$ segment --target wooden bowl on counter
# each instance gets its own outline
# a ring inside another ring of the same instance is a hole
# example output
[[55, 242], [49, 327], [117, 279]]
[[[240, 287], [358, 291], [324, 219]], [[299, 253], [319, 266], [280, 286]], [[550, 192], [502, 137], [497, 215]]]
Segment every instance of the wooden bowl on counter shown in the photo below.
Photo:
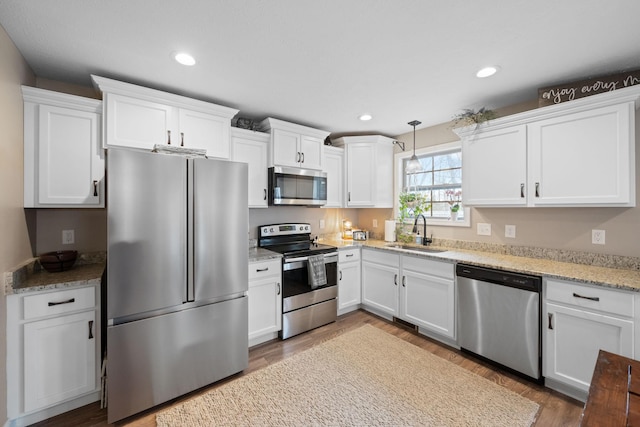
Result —
[[69, 270], [75, 263], [77, 256], [77, 251], [73, 250], [66, 250], [62, 251], [55, 251], [42, 254], [39, 257], [40, 265], [47, 271], [52, 273]]

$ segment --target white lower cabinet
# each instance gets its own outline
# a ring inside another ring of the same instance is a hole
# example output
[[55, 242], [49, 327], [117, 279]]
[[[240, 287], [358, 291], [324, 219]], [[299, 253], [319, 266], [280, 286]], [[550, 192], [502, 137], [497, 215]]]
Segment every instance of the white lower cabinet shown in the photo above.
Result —
[[397, 317], [446, 339], [455, 339], [455, 293], [454, 264], [415, 256], [372, 250], [364, 248], [362, 252], [362, 305], [381, 315]]
[[249, 346], [253, 346], [277, 337], [277, 333], [282, 329], [282, 311], [281, 260], [276, 258], [271, 260], [251, 262], [249, 266], [248, 309]]
[[360, 248], [355, 249], [341, 250], [338, 253], [338, 308], [338, 316], [358, 308], [361, 302], [361, 273]]
[[37, 292], [7, 296], [7, 412], [10, 426], [27, 425], [99, 400], [101, 355], [98, 287], [90, 286], [50, 292]]
[[572, 282], [546, 279], [544, 283], [545, 300], [543, 318], [543, 372], [547, 385], [585, 401], [588, 392], [598, 353], [600, 349], [631, 358], [634, 358], [634, 293], [585, 285]]

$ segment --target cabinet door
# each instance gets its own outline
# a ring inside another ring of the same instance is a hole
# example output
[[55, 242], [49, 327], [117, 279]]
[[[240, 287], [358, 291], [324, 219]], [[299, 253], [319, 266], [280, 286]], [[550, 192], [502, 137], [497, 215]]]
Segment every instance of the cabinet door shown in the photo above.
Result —
[[362, 303], [368, 306], [393, 316], [397, 315], [398, 287], [398, 283], [400, 279], [398, 268], [370, 262], [362, 261]]
[[180, 135], [175, 135], [176, 140], [175, 144], [184, 142], [184, 147], [192, 148], [207, 149], [207, 156], [225, 159], [230, 159], [230, 119], [182, 108], [179, 111], [179, 127]]
[[259, 280], [251, 281], [248, 290], [248, 309], [249, 317], [248, 322], [249, 336], [249, 340], [268, 333], [276, 332], [281, 330], [282, 310], [281, 284], [278, 277], [272, 277]]
[[248, 202], [249, 208], [268, 208], [267, 195], [267, 150], [268, 146], [267, 142], [261, 142], [239, 137], [233, 137], [233, 157], [234, 161], [248, 163]]
[[171, 139], [172, 145], [179, 146], [180, 140], [176, 124], [175, 112], [172, 107], [162, 104], [110, 93], [105, 93], [105, 134], [104, 147], [114, 146], [135, 148], [147, 150], [152, 150], [155, 144], [166, 144], [168, 140], [168, 132], [172, 130]]
[[275, 165], [284, 166], [299, 167], [301, 158], [300, 148], [300, 134], [279, 129], [274, 129], [272, 139], [273, 137], [273, 161]]
[[604, 107], [534, 122], [528, 126], [530, 150], [530, 183], [529, 194], [530, 200], [535, 206], [548, 205], [628, 205], [635, 206], [634, 148], [635, 141], [630, 138], [634, 135], [631, 116], [634, 112], [633, 103], [623, 104]]
[[322, 163], [323, 145], [324, 143], [321, 139], [305, 135], [301, 135], [300, 142], [301, 162], [300, 166], [305, 169], [322, 170]]
[[463, 141], [462, 148], [463, 163], [462, 168], [463, 178], [462, 187], [463, 203], [468, 206], [526, 206], [527, 202], [527, 136], [525, 124], [476, 134]]
[[99, 143], [100, 127], [100, 114], [47, 105], [40, 105], [39, 110], [38, 163], [38, 202], [40, 206], [61, 205], [99, 207], [104, 206], [104, 157]]
[[586, 392], [589, 388], [598, 353], [601, 349], [624, 356], [633, 358], [633, 321], [625, 320], [581, 310], [573, 309], [549, 303], [545, 303], [546, 317], [543, 324], [545, 337], [544, 346], [543, 375]]
[[375, 202], [374, 199], [375, 195], [374, 181], [375, 183], [374, 168], [376, 159], [374, 147], [370, 144], [366, 143], [353, 143], [347, 145], [347, 207], [357, 207], [374, 206]]
[[455, 303], [454, 280], [442, 278], [420, 272], [404, 269], [402, 277], [402, 286], [400, 290], [400, 317], [409, 322], [444, 336], [451, 338], [455, 338]]
[[330, 208], [340, 208], [344, 207], [343, 197], [344, 191], [344, 165], [343, 163], [344, 155], [339, 153], [329, 152], [325, 149], [323, 167], [324, 165], [324, 170], [327, 174], [327, 202], [323, 207]]
[[96, 366], [97, 326], [95, 322], [95, 311], [80, 313], [24, 324], [24, 376], [25, 412], [45, 407], [95, 390], [97, 374]]
[[356, 308], [361, 302], [361, 285], [360, 262], [339, 263], [338, 299], [338, 309], [343, 310], [351, 307]]

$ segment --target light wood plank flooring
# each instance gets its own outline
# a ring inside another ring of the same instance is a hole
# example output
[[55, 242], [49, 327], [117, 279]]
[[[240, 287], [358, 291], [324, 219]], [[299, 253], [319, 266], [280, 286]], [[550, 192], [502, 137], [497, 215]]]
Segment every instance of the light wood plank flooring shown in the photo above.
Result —
[[[116, 424], [118, 426], [147, 427], [155, 427], [155, 412], [198, 395], [233, 379], [277, 362], [285, 358], [367, 323], [393, 334], [430, 352], [507, 388], [538, 403], [541, 407], [535, 426], [540, 427], [578, 426], [583, 404], [553, 391], [499, 370], [485, 363], [435, 341], [417, 334], [413, 331], [360, 310], [339, 317], [336, 322], [285, 341], [274, 340], [251, 349], [249, 355], [249, 367], [243, 373], [192, 393]], [[36, 426], [58, 427], [79, 426], [108, 426], [106, 419], [106, 410], [99, 409], [99, 404], [95, 403], [36, 424]]]

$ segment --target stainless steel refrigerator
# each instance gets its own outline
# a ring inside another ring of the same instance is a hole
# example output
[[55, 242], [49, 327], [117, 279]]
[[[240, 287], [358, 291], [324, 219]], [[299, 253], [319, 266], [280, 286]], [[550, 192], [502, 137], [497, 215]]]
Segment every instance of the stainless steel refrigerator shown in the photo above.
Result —
[[108, 419], [111, 423], [241, 371], [248, 366], [248, 318], [246, 293], [248, 285], [248, 246], [247, 165], [225, 161], [128, 150], [109, 149], [107, 156], [108, 166], [107, 368]]

